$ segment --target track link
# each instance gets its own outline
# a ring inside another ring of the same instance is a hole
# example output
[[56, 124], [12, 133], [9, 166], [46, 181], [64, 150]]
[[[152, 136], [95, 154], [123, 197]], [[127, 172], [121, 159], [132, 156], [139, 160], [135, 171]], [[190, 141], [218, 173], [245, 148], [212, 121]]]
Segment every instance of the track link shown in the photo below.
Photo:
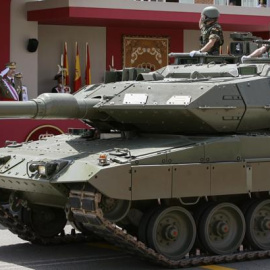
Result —
[[74, 218], [78, 221], [83, 223], [89, 229], [99, 236], [130, 253], [137, 255], [141, 258], [150, 262], [170, 268], [181, 268], [197, 266], [209, 264], [216, 264], [259, 259], [270, 257], [270, 250], [260, 251], [240, 251], [232, 254], [224, 255], [216, 255], [212, 256], [206, 255], [198, 255], [200, 256], [193, 255], [177, 261], [168, 259], [164, 256], [149, 248], [143, 243], [137, 240], [137, 238], [129, 234], [124, 230], [104, 218], [102, 211], [99, 207], [99, 203], [101, 199], [101, 194], [96, 192], [72, 190], [70, 193], [69, 201]]

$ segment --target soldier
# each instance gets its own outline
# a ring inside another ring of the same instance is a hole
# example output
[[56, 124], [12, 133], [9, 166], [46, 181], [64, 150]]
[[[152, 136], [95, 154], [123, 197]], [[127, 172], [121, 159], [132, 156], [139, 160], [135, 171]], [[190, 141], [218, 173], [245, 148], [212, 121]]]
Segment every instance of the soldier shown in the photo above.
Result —
[[219, 50], [221, 45], [222, 46], [224, 42], [223, 33], [221, 26], [218, 23], [218, 19], [220, 14], [218, 9], [214, 6], [210, 6], [203, 9], [199, 23], [199, 27], [201, 30], [201, 35], [200, 39], [201, 43], [201, 47], [200, 51], [194, 51], [190, 52], [191, 57], [192, 55], [193, 57], [196, 52], [206, 52], [211, 55], [219, 55]]
[[16, 89], [15, 84], [14, 78], [16, 71], [16, 64], [15, 62], [11, 62], [6, 64], [6, 68], [0, 74], [0, 100], [15, 101], [20, 101], [19, 96], [21, 89], [21, 88]]
[[59, 73], [55, 75], [54, 80], [57, 80], [58, 84], [54, 87], [53, 87], [51, 92], [54, 93], [71, 93], [71, 91], [70, 87], [62, 84], [62, 81], [64, 77], [65, 76]]

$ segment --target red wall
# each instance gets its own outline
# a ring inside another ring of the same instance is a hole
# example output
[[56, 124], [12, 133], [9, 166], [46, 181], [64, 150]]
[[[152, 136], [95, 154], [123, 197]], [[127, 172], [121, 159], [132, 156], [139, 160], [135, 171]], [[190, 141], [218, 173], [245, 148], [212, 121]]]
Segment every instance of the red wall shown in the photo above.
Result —
[[7, 62], [9, 62], [10, 54], [10, 6], [11, 0], [0, 0], [0, 30], [1, 36], [0, 55], [0, 70], [2, 70]]
[[165, 37], [169, 37], [169, 52], [183, 52], [183, 30], [181, 29], [177, 30], [173, 29], [154, 29], [156, 28], [150, 29], [151, 28], [145, 29], [141, 28], [137, 29], [138, 28], [114, 27], [107, 27], [106, 39], [106, 48], [107, 52], [106, 61], [106, 69], [109, 70], [109, 65], [111, 65], [112, 60], [112, 56], [114, 56], [114, 67], [117, 69], [122, 69], [123, 65], [122, 49], [122, 39], [124, 35], [133, 36], [138, 36]]
[[253, 35], [256, 36], [260, 37], [265, 40], [268, 40], [270, 38], [269, 33], [270, 32], [252, 32]]

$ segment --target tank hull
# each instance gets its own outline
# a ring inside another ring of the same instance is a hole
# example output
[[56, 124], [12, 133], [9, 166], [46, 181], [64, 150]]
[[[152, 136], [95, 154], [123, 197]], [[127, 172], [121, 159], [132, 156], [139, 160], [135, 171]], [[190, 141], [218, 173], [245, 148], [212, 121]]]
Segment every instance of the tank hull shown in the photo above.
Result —
[[[256, 256], [266, 256], [268, 248], [268, 212], [270, 183], [265, 180], [270, 173], [270, 150], [266, 147], [270, 142], [270, 135], [192, 136], [142, 134], [136, 137], [124, 138], [114, 134], [101, 134], [101, 139], [88, 139], [77, 136], [64, 134], [39, 141], [9, 146], [0, 149], [0, 195], [8, 193], [10, 208], [19, 212], [23, 218], [10, 223], [12, 229], [15, 223], [22, 222], [19, 228], [24, 228], [26, 223], [29, 227], [27, 232], [16, 229], [17, 233], [29, 241], [54, 242], [59, 238], [48, 238], [45, 232], [32, 220], [47, 212], [49, 216], [62, 214], [59, 209], [65, 210], [65, 217], [87, 235], [91, 232], [130, 250], [146, 259], [154, 260], [168, 267], [179, 267], [183, 264], [192, 265], [203, 262], [227, 261], [233, 255], [235, 260], [249, 258], [251, 250], [264, 249], [260, 252], [256, 251]], [[64, 221], [62, 218], [53, 221], [53, 233], [57, 234]], [[264, 227], [261, 238], [257, 228], [255, 238], [250, 231], [255, 221], [258, 228]], [[187, 253], [192, 254], [199, 249], [202, 254], [197, 258], [195, 253], [189, 260], [183, 259]], [[251, 244], [243, 247], [245, 232]], [[184, 242], [177, 236], [179, 230], [183, 230]], [[240, 246], [249, 252], [237, 254], [237, 250]], [[100, 161], [104, 154], [108, 155], [105, 163]], [[5, 213], [6, 219], [13, 220], [9, 213]], [[162, 241], [167, 241], [168, 247], [163, 247]], [[150, 253], [148, 245], [155, 250]], [[211, 257], [207, 254], [218, 254]], [[29, 234], [35, 234], [33, 239]]]
[[[114, 138], [88, 141], [77, 136], [71, 135], [60, 135], [55, 137], [47, 138], [41, 141], [9, 146], [0, 150], [0, 157], [11, 156], [9, 160], [0, 167], [1, 188], [29, 193], [41, 193], [50, 200], [50, 195], [64, 197], [68, 194], [59, 188], [59, 184], [72, 186], [78, 183], [88, 183], [105, 195], [112, 198], [134, 201], [139, 200], [167, 199], [242, 194], [269, 191], [270, 185], [265, 181], [265, 175], [270, 175], [270, 151], [265, 147], [270, 141], [270, 135], [203, 137], [191, 137], [172, 135], [147, 135], [129, 139]], [[48, 163], [55, 160], [67, 161], [68, 165], [60, 171], [47, 177], [29, 171], [29, 163]], [[100, 153], [106, 153], [109, 157], [109, 163], [104, 166], [98, 165]], [[129, 158], [121, 149], [128, 149], [131, 155]], [[117, 154], [116, 149], [120, 149]]]

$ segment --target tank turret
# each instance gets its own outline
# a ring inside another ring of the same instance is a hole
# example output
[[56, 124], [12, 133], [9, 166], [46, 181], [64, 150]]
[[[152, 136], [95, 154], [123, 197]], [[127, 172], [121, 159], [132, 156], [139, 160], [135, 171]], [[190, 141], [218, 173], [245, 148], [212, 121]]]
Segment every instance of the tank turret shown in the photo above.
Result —
[[34, 100], [26, 102], [1, 102], [0, 117], [56, 118], [74, 118], [85, 119], [89, 121], [102, 132], [106, 130], [115, 129], [122, 131], [134, 131], [143, 133], [196, 134], [241, 133], [269, 129], [270, 125], [268, 109], [270, 103], [269, 88], [269, 65], [263, 64], [213, 64], [206, 65], [172, 65], [151, 73], [143, 73], [138, 76], [136, 81], [130, 81], [86, 87], [74, 95], [66, 94], [43, 94]]

